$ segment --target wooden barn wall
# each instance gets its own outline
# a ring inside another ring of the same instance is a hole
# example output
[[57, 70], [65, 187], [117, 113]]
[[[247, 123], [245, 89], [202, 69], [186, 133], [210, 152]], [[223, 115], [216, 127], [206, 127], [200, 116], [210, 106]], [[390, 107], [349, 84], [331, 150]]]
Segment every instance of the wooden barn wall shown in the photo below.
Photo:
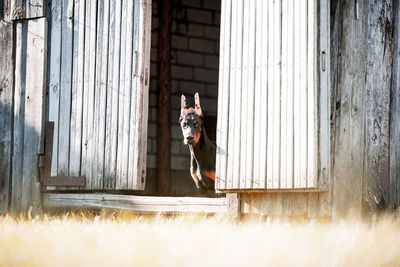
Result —
[[54, 121], [55, 125], [52, 165], [52, 176], [86, 176], [86, 190], [143, 190], [145, 185], [148, 100], [150, 49], [151, 1], [147, 0], [124, 1], [118, 0], [63, 1], [55, 0], [52, 3], [51, 26], [51, 37], [49, 44], [51, 48], [49, 74], [49, 94], [48, 121]]
[[333, 168], [330, 191], [323, 193], [296, 193], [240, 194], [241, 212], [268, 215], [328, 216], [335, 220], [351, 213], [359, 217], [382, 208], [396, 208], [400, 203], [400, 169], [399, 165], [400, 143], [400, 119], [399, 56], [399, 4], [394, 1], [353, 1], [331, 0], [331, 55], [332, 133]]
[[0, 51], [2, 51], [0, 58], [0, 125], [1, 129], [0, 142], [0, 214], [10, 211], [16, 214], [30, 210], [33, 214], [41, 212], [38, 155], [43, 152], [43, 140], [45, 109], [45, 97], [47, 50], [47, 21], [45, 17], [46, 1], [5, 0], [0, 2]]

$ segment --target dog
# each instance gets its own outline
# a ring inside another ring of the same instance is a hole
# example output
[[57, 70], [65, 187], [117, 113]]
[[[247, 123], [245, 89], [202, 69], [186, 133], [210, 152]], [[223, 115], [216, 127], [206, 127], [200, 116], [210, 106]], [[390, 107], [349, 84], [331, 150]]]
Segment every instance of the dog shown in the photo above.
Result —
[[182, 131], [184, 143], [189, 146], [191, 158], [190, 165], [190, 173], [197, 188], [202, 191], [202, 195], [214, 193], [215, 175], [216, 144], [209, 139], [204, 128], [204, 118], [200, 104], [199, 94], [197, 92], [194, 97], [195, 99], [195, 108], [188, 108], [186, 104], [186, 99], [183, 94], [181, 98], [181, 111], [179, 121]]

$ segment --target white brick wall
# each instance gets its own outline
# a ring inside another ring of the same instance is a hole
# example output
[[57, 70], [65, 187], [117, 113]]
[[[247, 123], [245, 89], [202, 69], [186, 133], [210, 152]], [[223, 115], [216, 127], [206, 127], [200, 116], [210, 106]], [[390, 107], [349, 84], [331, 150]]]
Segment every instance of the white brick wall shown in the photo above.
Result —
[[[173, 177], [174, 181], [190, 179], [189, 168], [190, 157], [188, 147], [183, 144], [181, 130], [178, 123], [181, 93], [186, 94], [190, 103], [195, 92], [199, 92], [203, 110], [206, 115], [217, 115], [218, 77], [219, 48], [220, 0], [179, 0], [173, 13], [171, 44], [171, 168], [174, 175], [179, 175], [183, 177]], [[157, 0], [153, 0], [152, 40], [151, 65], [151, 73], [149, 103], [148, 160], [147, 168], [153, 169], [157, 167], [157, 115], [158, 69], [157, 55], [158, 41], [158, 29], [159, 25]], [[155, 171], [148, 171], [148, 179], [155, 179]], [[179, 194], [179, 184], [173, 191]], [[153, 184], [153, 180], [148, 182]]]

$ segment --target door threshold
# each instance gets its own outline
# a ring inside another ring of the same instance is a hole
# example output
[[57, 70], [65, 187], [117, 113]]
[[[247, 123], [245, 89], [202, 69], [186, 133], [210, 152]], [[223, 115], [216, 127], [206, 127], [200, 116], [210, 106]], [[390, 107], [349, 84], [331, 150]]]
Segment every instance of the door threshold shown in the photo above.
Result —
[[142, 213], [227, 213], [228, 207], [226, 198], [183, 197], [171, 197], [149, 196], [123, 195], [104, 193], [43, 193], [43, 208], [46, 209], [96, 210], [106, 209], [113, 210], [127, 210]]

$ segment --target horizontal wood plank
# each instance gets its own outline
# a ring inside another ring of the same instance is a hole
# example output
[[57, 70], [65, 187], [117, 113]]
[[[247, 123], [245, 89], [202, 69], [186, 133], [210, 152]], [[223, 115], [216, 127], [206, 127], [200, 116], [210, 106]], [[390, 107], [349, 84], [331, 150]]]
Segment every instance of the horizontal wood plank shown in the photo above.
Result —
[[160, 212], [170, 213], [181, 212], [192, 212], [215, 213], [227, 212], [227, 203], [226, 198], [210, 198], [188, 197], [152, 197], [144, 196], [122, 195], [118, 195], [102, 193], [84, 194], [71, 194], [43, 193], [43, 207], [46, 209], [59, 208], [70, 209], [101, 209], [103, 208], [117, 210], [128, 210], [145, 213]]

